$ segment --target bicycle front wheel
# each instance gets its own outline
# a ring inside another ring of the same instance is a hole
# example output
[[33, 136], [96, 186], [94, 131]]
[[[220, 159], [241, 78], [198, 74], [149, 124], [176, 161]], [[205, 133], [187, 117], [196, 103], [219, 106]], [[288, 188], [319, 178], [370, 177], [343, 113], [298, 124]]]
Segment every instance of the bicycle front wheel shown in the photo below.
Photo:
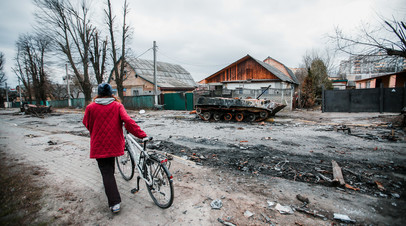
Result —
[[118, 166], [119, 171], [123, 178], [127, 181], [132, 179], [134, 175], [134, 171], [135, 165], [134, 158], [130, 151], [129, 151], [126, 149], [125, 148], [124, 155], [117, 157], [116, 158], [117, 168]]
[[148, 189], [148, 191], [155, 204], [161, 208], [167, 208], [171, 206], [173, 202], [174, 197], [173, 182], [172, 177], [169, 172], [166, 166], [160, 162], [154, 160], [150, 160], [146, 165], [147, 169], [147, 172], [151, 175], [151, 179], [152, 183], [151, 185], [146, 184]]

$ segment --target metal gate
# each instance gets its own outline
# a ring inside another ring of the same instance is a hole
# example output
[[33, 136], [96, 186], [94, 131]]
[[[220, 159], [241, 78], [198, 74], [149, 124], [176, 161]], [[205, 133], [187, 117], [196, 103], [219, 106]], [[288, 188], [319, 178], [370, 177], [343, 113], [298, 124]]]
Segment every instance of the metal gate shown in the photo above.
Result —
[[181, 92], [179, 93], [166, 93], [163, 95], [163, 99], [164, 109], [167, 110], [193, 110], [193, 93], [187, 93]]
[[401, 112], [402, 108], [406, 106], [406, 87], [398, 88], [383, 88], [363, 89], [341, 90], [323, 90], [323, 96], [322, 111], [325, 112]]

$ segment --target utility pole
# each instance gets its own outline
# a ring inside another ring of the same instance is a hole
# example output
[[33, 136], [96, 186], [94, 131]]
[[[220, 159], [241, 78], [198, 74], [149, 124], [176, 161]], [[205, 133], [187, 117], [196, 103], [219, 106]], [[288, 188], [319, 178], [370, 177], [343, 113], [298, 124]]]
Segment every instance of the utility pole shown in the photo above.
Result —
[[7, 82], [5, 83], [6, 91], [6, 102], [7, 100], [6, 105], [5, 107], [8, 108], [9, 106], [8, 107], [9, 102], [8, 91]]
[[68, 71], [67, 64], [65, 64], [66, 66], [66, 78], [67, 82], [68, 98], [68, 106], [71, 107], [70, 92], [70, 83], [69, 85], [70, 81]]
[[20, 79], [18, 76], [18, 81], [19, 93], [20, 103], [20, 107], [22, 107], [22, 103], [21, 88], [20, 83]]
[[156, 53], [156, 41], [153, 41], [153, 48], [154, 64], [154, 96], [155, 96], [154, 100], [154, 104], [157, 105], [158, 105], [157, 87], [157, 70]]

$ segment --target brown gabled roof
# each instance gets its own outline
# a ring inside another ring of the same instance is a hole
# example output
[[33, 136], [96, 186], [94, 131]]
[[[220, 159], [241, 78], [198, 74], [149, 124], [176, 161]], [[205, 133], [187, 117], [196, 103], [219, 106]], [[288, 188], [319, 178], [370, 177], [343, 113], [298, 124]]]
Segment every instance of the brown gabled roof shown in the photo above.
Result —
[[223, 71], [228, 69], [239, 64], [240, 63], [248, 59], [251, 59], [255, 61], [263, 67], [281, 80], [287, 82], [298, 84], [299, 84], [298, 80], [297, 79], [291, 71], [291, 70], [282, 64], [278, 62], [278, 63], [282, 65], [287, 74], [284, 73], [280, 70], [270, 64], [264, 62], [256, 59], [251, 56], [247, 54], [246, 56], [232, 63], [224, 68], [204, 79], [198, 82], [200, 83], [204, 81], [204, 80], [208, 80], [214, 77], [215, 77]]

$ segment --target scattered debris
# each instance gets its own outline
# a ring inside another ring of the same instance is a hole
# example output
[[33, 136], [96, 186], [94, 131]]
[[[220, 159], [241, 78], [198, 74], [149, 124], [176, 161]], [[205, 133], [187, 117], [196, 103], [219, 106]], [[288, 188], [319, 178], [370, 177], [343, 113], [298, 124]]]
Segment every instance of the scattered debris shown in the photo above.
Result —
[[265, 218], [266, 223], [271, 223], [271, 219], [266, 215], [263, 213], [260, 214]]
[[299, 193], [296, 197], [298, 200], [306, 204], [310, 203], [308, 198], [304, 196], [303, 196], [300, 194]]
[[326, 216], [323, 215], [318, 213], [318, 211], [314, 210], [310, 210], [305, 208], [297, 207], [295, 207], [295, 210], [300, 212], [308, 214], [312, 216], [320, 218], [324, 220], [325, 219], [327, 219]]
[[31, 138], [37, 137], [37, 136], [32, 134], [28, 134], [24, 136]]
[[337, 132], [341, 130], [341, 131], [345, 132], [346, 130], [348, 134], [351, 134], [351, 130], [348, 126], [347, 128], [347, 125], [343, 125], [339, 126], [336, 130], [337, 130]]
[[272, 208], [275, 204], [275, 202], [267, 201], [268, 205], [268, 208]]
[[396, 193], [391, 194], [392, 196], [392, 197], [396, 198], [400, 198], [400, 195]]
[[248, 210], [247, 209], [244, 213], [244, 216], [248, 218], [253, 216], [255, 214], [253, 213]]
[[292, 214], [294, 213], [291, 207], [289, 206], [283, 206], [278, 203], [279, 204], [276, 204], [275, 208], [278, 212], [279, 210], [279, 213], [284, 214]]
[[334, 219], [339, 220], [346, 223], [356, 223], [356, 221], [355, 220], [351, 220], [347, 215], [334, 213]]
[[210, 205], [211, 205], [212, 209], [221, 209], [222, 205], [223, 205], [221, 200], [220, 200], [216, 199], [218, 200], [213, 200]]
[[57, 145], [57, 142], [51, 141], [52, 140], [48, 141], [48, 144], [51, 145]]
[[31, 104], [29, 104], [25, 103], [21, 108], [21, 112], [25, 112], [25, 114], [29, 114], [33, 115], [37, 117], [42, 117], [45, 115], [43, 114], [52, 113], [51, 106], [39, 106]]
[[333, 174], [334, 180], [333, 178], [333, 183], [340, 183], [338, 184], [342, 186], [346, 184], [345, 183], [342, 173], [341, 168], [337, 163], [337, 162], [333, 160], [331, 161], [333, 170]]
[[375, 182], [377, 186], [380, 191], [385, 191], [386, 190], [384, 186], [383, 186], [381, 182], [377, 181], [375, 181]]
[[235, 226], [237, 225], [230, 222], [225, 221], [220, 218], [216, 219], [222, 224], [228, 226]]
[[352, 190], [357, 191], [361, 190], [358, 188], [356, 188], [348, 184], [345, 184], [345, 187]]
[[320, 173], [317, 175], [322, 178], [324, 180], [331, 183], [332, 181], [333, 180], [329, 178]]

